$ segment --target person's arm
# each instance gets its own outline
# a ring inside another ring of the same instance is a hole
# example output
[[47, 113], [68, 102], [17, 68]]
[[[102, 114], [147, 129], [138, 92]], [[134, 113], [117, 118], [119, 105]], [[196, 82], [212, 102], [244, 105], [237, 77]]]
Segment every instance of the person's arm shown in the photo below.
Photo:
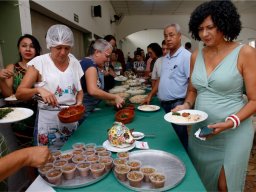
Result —
[[78, 92], [76, 96], [76, 105], [82, 105], [83, 103], [83, 90], [82, 90], [78, 91]]
[[158, 91], [159, 81], [160, 83], [160, 78], [156, 79], [156, 80], [153, 87], [152, 88], [151, 92], [149, 93], [145, 99], [141, 104], [150, 104], [151, 101], [153, 96], [155, 96]]
[[[244, 80], [245, 85], [248, 99], [248, 103], [245, 104], [243, 108], [235, 114], [240, 120], [240, 122], [248, 118], [255, 113], [256, 109], [256, 88], [255, 90], [256, 84], [256, 74], [255, 76], [256, 67], [255, 63], [256, 59], [256, 53], [255, 49], [250, 47], [251, 46], [244, 45], [241, 49], [239, 54], [237, 67], [241, 74]], [[209, 125], [210, 128], [215, 128], [214, 134], [217, 134], [227, 129], [233, 128], [234, 124], [232, 120], [227, 120], [227, 121], [214, 124], [215, 125]]]
[[12, 95], [13, 93], [13, 88], [12, 88], [13, 86], [14, 64], [10, 64], [5, 68], [7, 69], [1, 69], [0, 72], [0, 90], [2, 90], [2, 94], [4, 97], [8, 97]]
[[27, 71], [16, 92], [16, 98], [22, 100], [29, 100], [34, 96], [32, 95], [39, 94], [43, 98], [44, 102], [49, 104], [53, 106], [57, 106], [58, 104], [57, 100], [54, 94], [42, 87], [38, 87], [34, 88], [33, 85], [38, 81], [39, 77], [40, 76], [38, 71], [35, 67], [31, 66], [29, 66]]
[[187, 91], [186, 97], [184, 102], [183, 105], [179, 105], [177, 106], [173, 109], [171, 110], [174, 112], [185, 109], [191, 109], [194, 105], [197, 95], [197, 91], [193, 86], [191, 82], [191, 78], [193, 71], [196, 59], [198, 52], [198, 50], [197, 50], [191, 55], [190, 64], [190, 77], [188, 86]]
[[0, 181], [4, 180], [6, 178], [11, 175], [24, 166], [39, 167], [45, 164], [49, 158], [50, 156], [50, 152], [47, 146], [37, 146], [35, 147], [30, 147], [18, 150], [11, 153], [1, 158], [0, 159]]
[[91, 67], [87, 69], [85, 73], [86, 82], [87, 90], [90, 95], [99, 99], [108, 100], [115, 100], [117, 107], [121, 107], [124, 102], [124, 100], [118, 95], [111, 94], [100, 89], [97, 85], [97, 76], [98, 76], [96, 68], [92, 67]]

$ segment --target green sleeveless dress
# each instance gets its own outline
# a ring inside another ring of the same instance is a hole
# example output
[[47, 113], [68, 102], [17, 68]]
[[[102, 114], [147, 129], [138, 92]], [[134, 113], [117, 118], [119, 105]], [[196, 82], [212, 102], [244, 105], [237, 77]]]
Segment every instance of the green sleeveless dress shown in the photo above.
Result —
[[227, 183], [228, 191], [243, 191], [244, 184], [248, 162], [253, 141], [254, 132], [251, 117], [245, 120], [235, 129], [229, 129], [205, 141], [201, 141], [193, 135], [200, 127], [218, 122], [224, 122], [226, 117], [239, 111], [245, 104], [242, 94], [243, 94], [243, 78], [237, 68], [237, 61], [240, 49], [244, 45], [240, 45], [224, 58], [209, 76], [207, 76], [206, 70], [201, 48], [199, 49], [191, 79], [193, 85], [197, 90], [197, 96], [195, 104], [195, 109], [203, 111], [208, 114], [208, 119], [193, 126], [189, 138], [189, 154], [194, 165], [199, 175], [207, 190], [208, 191], [218, 191], [218, 179], [222, 166], [224, 167]]

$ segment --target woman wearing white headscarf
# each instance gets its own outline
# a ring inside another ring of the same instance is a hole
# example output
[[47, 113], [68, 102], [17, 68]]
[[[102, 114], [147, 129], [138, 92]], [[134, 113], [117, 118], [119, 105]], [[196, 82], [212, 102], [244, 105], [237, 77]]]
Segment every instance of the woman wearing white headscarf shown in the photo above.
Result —
[[38, 117], [38, 122], [36, 127], [34, 136], [38, 145], [48, 145], [52, 149], [56, 149], [60, 148], [71, 134], [76, 130], [78, 123], [74, 123], [64, 124], [59, 121], [57, 115], [60, 109], [58, 104], [71, 105], [82, 105], [83, 97], [83, 93], [80, 82], [83, 72], [79, 62], [70, 52], [74, 42], [73, 33], [66, 25], [52, 25], [48, 30], [46, 38], [47, 48], [50, 49], [50, 53], [39, 56], [31, 60], [28, 64], [28, 69], [16, 93], [16, 98], [23, 100], [30, 100], [35, 94], [39, 94], [45, 103], [39, 102], [38, 105], [39, 110]]

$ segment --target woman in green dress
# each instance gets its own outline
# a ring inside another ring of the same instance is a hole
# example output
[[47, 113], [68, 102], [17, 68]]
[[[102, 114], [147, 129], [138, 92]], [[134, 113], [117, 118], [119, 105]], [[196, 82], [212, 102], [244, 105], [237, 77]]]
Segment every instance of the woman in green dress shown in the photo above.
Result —
[[[193, 163], [197, 170], [208, 192], [209, 191], [243, 191], [247, 167], [253, 140], [254, 132], [251, 117], [256, 111], [256, 78], [255, 74], [256, 68], [256, 58], [255, 49], [247, 45], [243, 45], [233, 41], [240, 34], [241, 26], [240, 17], [235, 7], [231, 1], [210, 1], [198, 6], [191, 15], [189, 24], [189, 28], [193, 38], [203, 42], [204, 46], [199, 47], [192, 55], [191, 60], [191, 79], [186, 98], [184, 104], [176, 107], [173, 111], [177, 111], [183, 109], [188, 109], [193, 107], [198, 110], [205, 111], [208, 115], [208, 119], [193, 126], [189, 138], [189, 154]], [[206, 125], [214, 131], [204, 141], [194, 136], [197, 130]], [[247, 89], [248, 102], [244, 101], [243, 96], [243, 83]]]

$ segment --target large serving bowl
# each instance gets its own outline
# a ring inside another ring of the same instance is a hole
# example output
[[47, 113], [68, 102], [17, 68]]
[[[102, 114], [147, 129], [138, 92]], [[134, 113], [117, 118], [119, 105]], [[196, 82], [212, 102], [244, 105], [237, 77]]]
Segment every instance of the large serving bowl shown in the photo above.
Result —
[[130, 123], [133, 119], [135, 114], [134, 110], [128, 109], [121, 109], [123, 110], [119, 110], [115, 115], [115, 117], [116, 121], [121, 122], [124, 124]]
[[63, 123], [72, 123], [77, 121], [81, 119], [82, 118], [85, 111], [85, 107], [83, 106], [71, 106], [67, 108], [63, 108], [58, 114], [58, 116], [59, 120]]

